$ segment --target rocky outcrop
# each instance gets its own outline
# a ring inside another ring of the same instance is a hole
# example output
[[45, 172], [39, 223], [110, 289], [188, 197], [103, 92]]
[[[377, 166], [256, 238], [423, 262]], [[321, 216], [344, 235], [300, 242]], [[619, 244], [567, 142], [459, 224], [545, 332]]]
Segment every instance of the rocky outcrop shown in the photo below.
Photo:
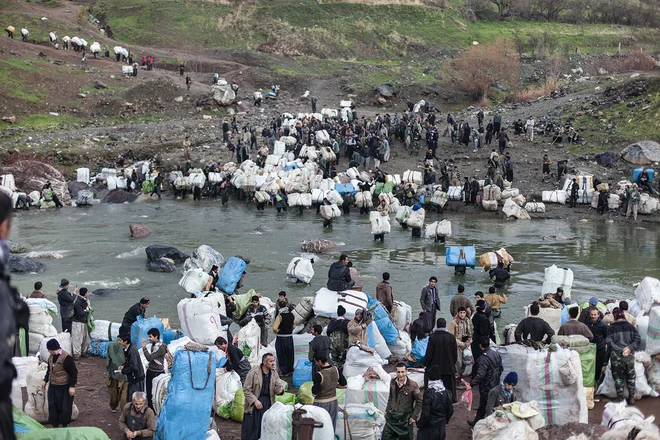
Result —
[[10, 255], [8, 262], [9, 271], [15, 273], [41, 273], [45, 271], [45, 265], [39, 261], [30, 259], [27, 259], [13, 255]]
[[147, 227], [143, 225], [139, 224], [131, 224], [129, 227], [131, 233], [131, 237], [134, 238], [142, 238], [151, 235], [151, 230]]
[[148, 246], [145, 250], [147, 257], [148, 261], [153, 262], [157, 262], [163, 258], [163, 257], [171, 259], [174, 263], [182, 263], [189, 257], [179, 250], [175, 248], [170, 246], [158, 245]]
[[60, 201], [65, 205], [70, 205], [72, 201], [69, 192], [66, 180], [63, 174], [49, 164], [33, 160], [20, 160], [8, 165], [0, 167], [0, 174], [13, 174], [17, 188], [26, 193], [37, 191], [41, 192], [42, 187], [49, 181], [52, 185], [52, 188]]
[[94, 193], [94, 189], [88, 185], [83, 182], [71, 181], [70, 180], [67, 184], [68, 189], [71, 199], [76, 199], [79, 192], [85, 190], [86, 190], [90, 191]]
[[118, 289], [98, 289], [93, 291], [92, 290], [92, 294], [99, 296], [113, 296], [118, 295], [124, 293], [122, 290]]
[[323, 253], [328, 251], [337, 247], [335, 243], [329, 240], [321, 239], [315, 239], [311, 240], [306, 240], [301, 243], [301, 249], [306, 252], [319, 253]]
[[168, 260], [164, 258], [156, 261], [147, 261], [146, 265], [148, 270], [152, 272], [173, 272], [177, 269], [173, 264], [167, 261]]

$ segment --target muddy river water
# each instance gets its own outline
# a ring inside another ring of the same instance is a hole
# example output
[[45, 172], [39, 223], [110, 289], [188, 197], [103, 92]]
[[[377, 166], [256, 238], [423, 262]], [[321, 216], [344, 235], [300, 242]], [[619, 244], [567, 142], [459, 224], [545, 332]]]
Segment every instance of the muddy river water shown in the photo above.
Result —
[[[121, 320], [124, 312], [144, 295], [152, 299], [148, 314], [168, 318], [177, 326], [177, 302], [188, 295], [177, 285], [182, 273], [157, 273], [146, 271], [144, 248], [151, 244], [171, 245], [188, 254], [201, 244], [209, 244], [227, 258], [236, 254], [251, 258], [244, 290], [251, 288], [276, 300], [279, 290], [285, 290], [294, 302], [326, 285], [328, 266], [343, 252], [348, 254], [359, 272], [365, 291], [373, 293], [383, 271], [389, 271], [395, 297], [412, 305], [415, 317], [420, 308], [420, 291], [430, 276], [437, 275], [442, 296], [442, 316], [448, 317], [449, 301], [461, 282], [471, 296], [477, 290], [487, 291], [490, 281], [481, 269], [468, 270], [465, 276], [455, 276], [453, 268], [445, 266], [445, 246], [422, 238], [411, 238], [410, 230], [404, 230], [392, 219], [392, 230], [383, 243], [373, 241], [367, 216], [360, 216], [357, 211], [335, 220], [332, 230], [323, 230], [322, 219], [311, 209], [301, 217], [291, 212], [277, 215], [273, 208], [259, 214], [253, 207], [231, 202], [224, 207], [211, 201], [198, 203], [165, 200], [159, 202], [72, 208], [46, 212], [34, 210], [16, 215], [11, 239], [29, 246], [30, 251], [62, 251], [64, 258], [40, 260], [47, 265], [42, 274], [16, 274], [12, 280], [24, 295], [30, 294], [34, 281], [43, 281], [45, 293], [52, 299], [61, 278], [69, 279], [72, 286], [121, 289], [121, 293], [111, 296], [90, 296], [97, 319]], [[523, 307], [540, 295], [545, 268], [553, 264], [573, 269], [575, 278], [572, 297], [584, 302], [590, 297], [626, 299], [634, 296], [633, 284], [648, 276], [660, 278], [660, 226], [622, 223], [571, 222], [560, 220], [506, 221], [481, 219], [474, 215], [450, 214], [454, 233], [447, 244], [477, 245], [477, 254], [505, 247], [516, 259], [507, 291], [510, 297], [497, 324], [500, 328], [523, 317]], [[301, 239], [323, 238], [344, 244], [326, 255], [319, 255], [315, 263], [316, 274], [309, 285], [296, 284], [286, 278], [286, 268], [291, 258], [300, 254]], [[145, 239], [131, 239], [128, 226], [132, 223], [145, 223], [154, 233]], [[544, 236], [563, 235], [566, 240], [543, 240]], [[427, 213], [427, 223], [440, 218], [437, 214]]]

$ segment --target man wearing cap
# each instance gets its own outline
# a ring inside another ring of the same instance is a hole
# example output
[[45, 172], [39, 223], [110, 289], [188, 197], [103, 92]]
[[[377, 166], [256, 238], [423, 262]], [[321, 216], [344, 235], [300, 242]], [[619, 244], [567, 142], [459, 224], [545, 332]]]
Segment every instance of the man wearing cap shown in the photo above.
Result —
[[597, 310], [601, 319], [605, 316], [603, 312], [607, 310], [606, 306], [600, 302], [596, 296], [592, 296], [589, 300], [582, 305], [581, 312], [579, 319], [582, 322], [586, 323], [590, 320], [590, 316], [591, 310]]
[[611, 350], [610, 359], [612, 374], [614, 381], [618, 400], [623, 400], [624, 396], [624, 388], [627, 384], [628, 392], [628, 397], [627, 401], [628, 405], [634, 405], [635, 399], [636, 384], [635, 363], [634, 353], [639, 347], [641, 339], [637, 331], [626, 319], [623, 311], [618, 307], [613, 310], [614, 323], [609, 326], [606, 338], [606, 342]]
[[446, 426], [449, 422], [453, 414], [452, 394], [446, 389], [442, 380], [440, 379], [441, 375], [439, 367], [435, 365], [428, 371], [429, 381], [423, 396], [422, 403], [422, 410], [419, 418], [417, 422], [418, 432], [417, 440], [446, 440]]
[[496, 408], [500, 408], [505, 404], [511, 403], [517, 401], [517, 396], [514, 389], [518, 381], [518, 375], [515, 371], [511, 371], [507, 375], [502, 383], [498, 386], [491, 389], [488, 395], [488, 398], [485, 415], [486, 417], [492, 414]]
[[130, 333], [132, 324], [137, 321], [138, 317], [145, 318], [145, 314], [150, 302], [150, 299], [144, 296], [139, 302], [132, 306], [125, 314], [119, 332], [120, 335], [124, 334], [128, 334], [130, 339]]
[[564, 291], [562, 287], [558, 287], [555, 294], [554, 295], [554, 299], [561, 304], [564, 304], [566, 299], [570, 298], [566, 296], [565, 297]]
[[363, 319], [364, 315], [364, 309], [360, 308], [355, 311], [354, 319], [347, 324], [348, 339], [348, 343], [349, 347], [354, 344], [359, 343], [365, 347], [367, 347], [367, 325], [369, 324], [368, 319]]
[[60, 426], [65, 427], [71, 422], [72, 409], [78, 372], [73, 358], [65, 351], [61, 347], [59, 343], [56, 339], [51, 339], [47, 342], [46, 347], [49, 353], [48, 365], [42, 386], [43, 391], [48, 383], [48, 404], [49, 418], [48, 422], [56, 428]]
[[[62, 278], [57, 294], [58, 300], [60, 306], [60, 310], [62, 326], [62, 331], [70, 333], [71, 334], [74, 308], [74, 295], [68, 291], [69, 283], [68, 279]], [[77, 287], [74, 291], [74, 294], [77, 293]]]

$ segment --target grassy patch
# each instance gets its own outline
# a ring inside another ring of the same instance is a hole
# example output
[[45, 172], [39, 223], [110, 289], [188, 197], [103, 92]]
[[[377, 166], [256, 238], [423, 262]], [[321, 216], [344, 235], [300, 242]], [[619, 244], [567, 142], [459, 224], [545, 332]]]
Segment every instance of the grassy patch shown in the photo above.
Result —
[[[29, 33], [29, 41], [35, 43], [50, 43], [49, 32], [55, 32], [60, 38], [66, 35], [72, 37], [78, 35], [83, 37], [84, 32], [79, 32], [75, 27], [64, 23], [58, 20], [50, 19], [42, 21], [39, 15], [33, 15], [8, 12], [1, 11], [2, 22], [13, 25], [16, 29], [14, 35], [15, 39], [21, 40], [20, 29], [24, 27], [28, 29]], [[86, 38], [90, 44], [93, 42]], [[70, 13], [75, 15], [75, 11]], [[4, 5], [1, 7], [4, 9]]]
[[32, 70], [27, 65], [18, 67], [4, 60], [0, 62], [0, 87], [7, 96], [30, 102], [37, 103], [42, 102], [46, 95], [37, 88], [28, 86], [25, 79], [25, 71]]
[[72, 116], [59, 114], [61, 115], [56, 116], [48, 114], [33, 114], [19, 118], [16, 123], [11, 125], [5, 124], [0, 125], [0, 130], [6, 130], [12, 128], [20, 128], [29, 129], [37, 131], [49, 129], [63, 129], [72, 124], [77, 124], [84, 123], [84, 119]]

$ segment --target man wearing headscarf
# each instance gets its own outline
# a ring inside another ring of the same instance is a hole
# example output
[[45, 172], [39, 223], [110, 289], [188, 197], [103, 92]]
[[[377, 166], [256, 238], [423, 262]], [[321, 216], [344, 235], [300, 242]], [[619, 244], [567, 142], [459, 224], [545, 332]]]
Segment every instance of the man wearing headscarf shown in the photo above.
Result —
[[347, 327], [348, 335], [348, 346], [358, 343], [366, 347], [368, 338], [366, 329], [368, 324], [364, 318], [364, 309], [360, 308], [355, 311], [354, 319], [348, 323]]
[[418, 432], [417, 440], [446, 440], [446, 426], [450, 420], [453, 414], [453, 397], [450, 392], [446, 389], [443, 382], [440, 378], [441, 374], [438, 366], [432, 366], [428, 372], [429, 380], [423, 397], [421, 414], [417, 422]]
[[295, 326], [295, 321], [294, 317], [285, 301], [277, 301], [278, 313], [275, 319], [273, 327], [273, 331], [276, 335], [275, 347], [277, 356], [278, 365], [282, 376], [286, 376], [294, 371], [294, 359], [295, 357], [292, 333]]
[[56, 339], [51, 339], [47, 342], [46, 347], [49, 353], [48, 365], [44, 379], [42, 389], [45, 389], [46, 385], [50, 384], [48, 388], [48, 399], [49, 423], [56, 428], [61, 426], [65, 428], [71, 421], [73, 403], [78, 372], [74, 361], [71, 355], [62, 349], [59, 343]]
[[515, 371], [511, 371], [507, 375], [502, 383], [498, 386], [491, 389], [488, 395], [488, 399], [485, 413], [486, 417], [492, 414], [496, 408], [500, 408], [505, 404], [511, 403], [517, 400], [517, 396], [515, 392], [515, 387], [518, 381], [518, 376]]

